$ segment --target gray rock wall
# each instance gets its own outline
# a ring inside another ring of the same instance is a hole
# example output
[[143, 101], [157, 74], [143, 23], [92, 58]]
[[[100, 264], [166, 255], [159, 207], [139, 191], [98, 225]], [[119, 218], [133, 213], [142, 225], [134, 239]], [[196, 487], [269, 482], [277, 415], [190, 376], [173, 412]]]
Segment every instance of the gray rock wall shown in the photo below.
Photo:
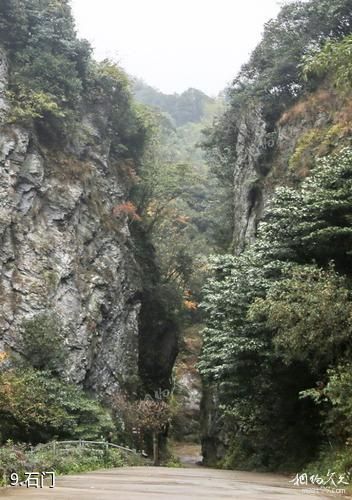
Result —
[[237, 159], [234, 165], [234, 225], [233, 246], [236, 254], [240, 253], [255, 240], [258, 225], [264, 214], [266, 208], [270, 203], [273, 192], [277, 186], [285, 183], [289, 165], [289, 161], [295, 150], [298, 142], [307, 131], [325, 128], [331, 122], [331, 113], [327, 110], [300, 116], [295, 119], [279, 122], [273, 130], [265, 121], [262, 115], [260, 107], [254, 105], [245, 111], [238, 121], [239, 132], [236, 143], [236, 155]]
[[239, 131], [236, 146], [236, 154], [237, 160], [234, 166], [234, 234], [233, 245], [236, 253], [240, 253], [246, 246], [252, 242], [255, 236], [257, 223], [261, 215], [263, 207], [263, 194], [260, 185], [260, 181], [266, 169], [266, 139], [267, 135], [266, 124], [263, 119], [259, 108], [253, 107], [240, 117], [238, 127]]
[[63, 376], [69, 380], [101, 393], [111, 392], [122, 387], [133, 388], [138, 381], [138, 344], [140, 301], [140, 272], [134, 258], [134, 250], [125, 216], [113, 216], [113, 208], [126, 200], [125, 186], [117, 165], [109, 163], [109, 142], [104, 135], [104, 110], [96, 110], [85, 116], [82, 125], [82, 134], [68, 148], [60, 149], [43, 145], [33, 129], [4, 124], [4, 111], [7, 107], [5, 94], [7, 65], [4, 55], [0, 53], [0, 180], [0, 349], [23, 353], [21, 332], [24, 321], [40, 317], [43, 313], [57, 318], [65, 334], [66, 363], [63, 367]]

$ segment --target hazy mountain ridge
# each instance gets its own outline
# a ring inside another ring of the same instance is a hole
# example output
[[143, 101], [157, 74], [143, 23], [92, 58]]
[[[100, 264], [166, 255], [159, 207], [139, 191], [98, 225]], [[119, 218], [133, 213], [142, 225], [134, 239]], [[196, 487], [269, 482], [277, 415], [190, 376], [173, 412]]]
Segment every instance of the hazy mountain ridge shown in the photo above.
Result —
[[210, 106], [215, 103], [215, 99], [208, 96], [203, 92], [197, 89], [190, 88], [182, 93], [166, 94], [149, 85], [140, 79], [135, 79], [133, 83], [133, 92], [134, 96], [137, 101], [157, 109], [169, 115], [176, 126], [181, 126], [190, 123], [194, 123], [201, 122], [206, 115]]

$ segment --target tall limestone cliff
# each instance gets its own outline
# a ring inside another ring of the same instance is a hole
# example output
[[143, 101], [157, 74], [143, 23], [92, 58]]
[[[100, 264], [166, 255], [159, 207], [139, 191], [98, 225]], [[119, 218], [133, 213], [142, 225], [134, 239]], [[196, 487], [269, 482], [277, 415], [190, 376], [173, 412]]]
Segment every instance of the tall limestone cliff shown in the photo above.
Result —
[[238, 134], [236, 138], [236, 160], [233, 165], [234, 227], [233, 244], [235, 253], [240, 253], [254, 241], [258, 224], [263, 217], [275, 188], [280, 185], [298, 182], [308, 173], [314, 155], [322, 156], [332, 151], [338, 143], [341, 147], [345, 142], [345, 137], [349, 135], [347, 123], [341, 123], [341, 112], [348, 104], [348, 99], [341, 98], [331, 89], [323, 87], [286, 110], [277, 120], [274, 126], [264, 118], [261, 103], [246, 108], [238, 118]]
[[[130, 227], [133, 223], [129, 208], [128, 196], [138, 156], [132, 148], [143, 150], [143, 125], [128, 122], [133, 112], [124, 78], [122, 87], [114, 80], [117, 69], [109, 63], [103, 66], [103, 82], [92, 99], [87, 98], [83, 90], [75, 105], [76, 118], [69, 133], [60, 131], [50, 113], [43, 112], [40, 117], [22, 119], [22, 111], [29, 103], [17, 95], [17, 116], [13, 118], [14, 96], [9, 90], [13, 86], [14, 51], [0, 50], [0, 349], [25, 357], [24, 331], [29, 320], [35, 325], [49, 319], [61, 336], [53, 340], [62, 343], [66, 362], [61, 366], [62, 377], [102, 396], [122, 390], [132, 394], [153, 379], [156, 386], [162, 388], [168, 384], [177, 349], [177, 340], [171, 325], [167, 330], [161, 317], [152, 318], [160, 327], [149, 336], [151, 326], [144, 319], [153, 299], [153, 289], [146, 292], [142, 278], [145, 272], [143, 259], [136, 259], [136, 247], [145, 236], [141, 226], [138, 242], [131, 236]], [[144, 257], [154, 269], [154, 280], [157, 280], [157, 265], [154, 258], [153, 247], [149, 246]], [[31, 89], [27, 94], [40, 99], [52, 94], [32, 93]], [[62, 123], [66, 119], [59, 115]]]
[[[58, 318], [65, 333], [67, 360], [64, 372], [70, 380], [99, 391], [112, 390], [132, 381], [136, 383], [138, 375], [138, 319], [141, 307], [140, 296], [141, 283], [138, 269], [133, 254], [133, 248], [126, 217], [113, 218], [113, 208], [126, 200], [126, 187], [119, 171], [119, 165], [109, 162], [109, 141], [105, 139], [106, 113], [103, 109], [84, 115], [84, 136], [61, 150], [42, 144], [34, 129], [13, 125], [2, 125], [0, 132], [0, 201], [1, 237], [0, 260], [1, 271], [0, 282], [1, 303], [0, 330], [1, 348], [21, 352], [21, 329], [25, 320], [51, 314]], [[6, 87], [6, 61], [3, 52], [1, 58], [1, 90]], [[6, 109], [6, 100], [2, 94], [0, 109]]]

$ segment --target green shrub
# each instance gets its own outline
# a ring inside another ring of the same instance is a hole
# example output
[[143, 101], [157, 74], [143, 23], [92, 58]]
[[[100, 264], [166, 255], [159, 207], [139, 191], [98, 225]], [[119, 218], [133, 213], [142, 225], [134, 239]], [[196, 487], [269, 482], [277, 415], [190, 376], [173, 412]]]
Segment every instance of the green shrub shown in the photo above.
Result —
[[341, 91], [349, 91], [351, 86], [352, 72], [351, 54], [352, 46], [352, 36], [350, 35], [340, 40], [329, 40], [320, 51], [315, 51], [304, 58], [303, 71], [303, 75], [306, 80], [315, 76], [322, 78], [329, 77], [335, 87]]
[[[56, 114], [62, 109], [76, 107], [83, 88], [83, 84], [87, 71], [91, 49], [87, 42], [78, 40], [76, 36], [73, 17], [67, 0], [54, 1], [30, 0], [3, 0], [2, 13], [0, 23], [0, 42], [7, 52], [9, 61], [10, 76], [9, 87], [17, 101], [18, 118], [28, 117], [33, 111], [38, 119], [43, 110]], [[21, 113], [23, 94], [35, 96], [34, 105], [27, 103], [23, 110], [24, 117]]]
[[66, 357], [63, 345], [64, 339], [64, 333], [58, 317], [53, 314], [42, 314], [26, 321], [22, 325], [22, 333], [23, 351], [26, 362], [28, 365], [39, 370], [49, 371], [53, 373], [59, 373], [64, 366]]
[[34, 443], [45, 442], [53, 438], [66, 439], [64, 438], [92, 440], [105, 436], [114, 431], [114, 426], [110, 414], [96, 401], [88, 398], [82, 390], [72, 384], [66, 383], [52, 377], [50, 373], [37, 371], [31, 369], [6, 371], [0, 375], [0, 429], [2, 441], [9, 439]]
[[37, 469], [44, 470], [52, 470], [60, 475], [64, 475], [72, 473], [76, 473], [103, 468], [121, 467], [126, 464], [126, 460], [118, 450], [108, 450], [88, 448], [71, 448], [58, 450], [54, 453], [52, 449], [35, 452], [33, 455]]
[[341, 475], [344, 479], [344, 482], [350, 484], [340, 484], [338, 487], [346, 490], [346, 492], [351, 494], [352, 490], [351, 478], [352, 476], [352, 451], [351, 447], [334, 447], [327, 444], [320, 452], [315, 461], [308, 464], [304, 469], [308, 476], [317, 475], [327, 481], [329, 480], [329, 473], [335, 473], [335, 478], [339, 478]]
[[24, 477], [24, 473], [26, 469], [26, 465], [27, 459], [24, 445], [14, 445], [10, 440], [6, 445], [0, 448], [0, 486], [5, 486], [8, 482], [9, 477], [12, 472], [16, 472], [20, 477]]
[[327, 370], [328, 381], [325, 385], [321, 383], [318, 387], [301, 392], [301, 398], [312, 398], [316, 404], [320, 407], [322, 416], [324, 417], [324, 425], [326, 433], [330, 440], [340, 446], [347, 444], [349, 447], [352, 443], [352, 366], [349, 362]]
[[7, 92], [7, 97], [9, 100], [11, 106], [7, 116], [7, 120], [9, 123], [20, 122], [25, 122], [40, 118], [44, 118], [45, 115], [50, 114], [58, 118], [62, 118], [66, 115], [60, 108], [51, 95], [42, 91], [38, 92], [23, 88], [17, 92], [11, 91]]

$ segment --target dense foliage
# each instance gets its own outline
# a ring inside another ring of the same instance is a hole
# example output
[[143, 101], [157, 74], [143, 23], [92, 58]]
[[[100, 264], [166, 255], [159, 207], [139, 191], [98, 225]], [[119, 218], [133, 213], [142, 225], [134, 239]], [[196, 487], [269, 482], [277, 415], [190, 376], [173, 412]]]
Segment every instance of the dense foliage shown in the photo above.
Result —
[[[348, 105], [351, 88], [351, 70], [350, 57], [352, 22], [350, 0], [311, 0], [286, 2], [277, 17], [266, 24], [262, 39], [227, 91], [226, 110], [207, 132], [204, 144], [210, 167], [229, 194], [223, 211], [232, 214], [231, 197], [234, 169], [244, 143], [249, 156], [262, 146], [252, 137], [246, 137], [247, 124], [258, 116], [264, 124], [266, 136], [278, 136], [287, 124], [287, 144], [281, 139], [279, 152], [274, 139], [272, 148], [263, 148], [255, 166], [267, 195], [271, 195], [274, 185], [287, 185], [276, 189], [257, 231], [257, 241], [239, 256], [220, 256], [210, 261], [211, 276], [204, 288], [203, 309], [207, 318], [202, 356], [199, 365], [207, 391], [220, 399], [216, 414], [225, 435], [233, 438], [223, 464], [229, 467], [296, 469], [300, 465], [317, 458], [327, 464], [326, 444], [334, 451], [329, 468], [336, 462], [338, 471], [351, 468], [351, 455], [342, 448], [351, 437], [348, 424], [350, 403], [347, 386], [350, 375], [351, 335], [351, 288], [352, 152], [343, 147], [351, 143]], [[319, 116], [329, 116], [327, 123], [320, 127]], [[291, 133], [297, 141], [291, 152]], [[322, 447], [321, 458], [316, 455]]]
[[[348, 427], [336, 423], [348, 421], [350, 404], [346, 391], [343, 399], [339, 398], [342, 386], [350, 375], [352, 300], [350, 285], [351, 270], [351, 231], [352, 205], [351, 201], [352, 151], [345, 150], [339, 154], [322, 160], [299, 188], [279, 188], [259, 230], [257, 242], [239, 257], [222, 256], [212, 263], [213, 276], [205, 286], [203, 307], [207, 316], [207, 326], [204, 332], [204, 347], [199, 367], [206, 382], [217, 387], [223, 412], [233, 430], [233, 441], [226, 464], [232, 466], [276, 468], [280, 466], [286, 468], [294, 467], [312, 458], [319, 444], [329, 435], [330, 440], [341, 445], [346, 438], [350, 438]], [[311, 403], [325, 397], [323, 411], [319, 412]]]
[[107, 411], [100, 406], [98, 402], [88, 398], [83, 391], [71, 384], [66, 383], [54, 377], [49, 373], [28, 368], [19, 370], [8, 370], [0, 375], [1, 426], [0, 430], [2, 442], [11, 439], [21, 442], [29, 442], [33, 443], [44, 442], [54, 438], [59, 439], [67, 438], [76, 439], [96, 439], [101, 436], [105, 436], [114, 429], [113, 423]]
[[[266, 102], [276, 110], [280, 111], [279, 107], [288, 103], [304, 90], [305, 86], [300, 69], [300, 62], [306, 53], [316, 47], [321, 47], [325, 40], [338, 39], [351, 33], [352, 25], [352, 15], [349, 0], [340, 0], [332, 2], [328, 0], [311, 0], [307, 2], [293, 1], [283, 6], [277, 18], [273, 19], [266, 24], [262, 40], [253, 52], [248, 63], [244, 65], [240, 73], [236, 78], [231, 89], [231, 95], [236, 100], [237, 93], [243, 93], [248, 96], [256, 95]], [[311, 85], [311, 81], [305, 84]]]
[[259, 236], [267, 245], [267, 250], [272, 258], [293, 260], [300, 263], [316, 261], [320, 265], [327, 265], [330, 260], [334, 260], [336, 267], [342, 272], [351, 273], [351, 262], [349, 250], [352, 242], [351, 215], [352, 192], [351, 155], [349, 150], [344, 150], [337, 156], [328, 157], [320, 161], [313, 171], [313, 175], [304, 181], [301, 189], [281, 188], [277, 190], [271, 206], [258, 232]]
[[22, 444], [14, 444], [10, 441], [0, 448], [0, 486], [9, 486], [11, 474], [15, 471], [21, 482], [27, 479], [25, 472], [42, 471], [55, 471], [57, 475], [76, 474], [81, 472], [120, 467], [126, 465], [139, 465], [138, 460], [130, 460], [129, 457], [123, 456], [118, 450], [114, 449], [71, 447], [67, 446], [62, 449], [55, 447], [55, 443], [51, 443], [46, 446], [40, 446], [34, 449]]
[[352, 49], [352, 36], [350, 35], [339, 41], [330, 41], [325, 44], [322, 50], [319, 50], [311, 53], [304, 58], [304, 68], [303, 75], [307, 81], [308, 79], [314, 77], [323, 78], [328, 77], [336, 88], [340, 90], [345, 91], [349, 89], [352, 78], [351, 47]]
[[143, 148], [145, 133], [144, 124], [132, 104], [128, 80], [123, 71], [110, 61], [96, 63], [91, 57], [91, 48], [87, 41], [78, 39], [68, 0], [0, 0], [0, 47], [5, 48], [9, 69], [9, 79], [7, 96], [11, 104], [7, 118], [7, 122], [34, 123], [42, 138], [51, 139], [56, 145], [61, 138], [67, 139], [82, 130], [80, 119], [86, 106], [95, 107], [99, 104], [106, 110], [107, 116], [103, 118], [102, 124], [107, 120], [112, 145], [111, 154], [113, 158], [130, 157], [136, 158]]
[[64, 334], [60, 320], [56, 315], [44, 314], [25, 321], [22, 326], [23, 357], [17, 361], [21, 363], [24, 359], [26, 365], [36, 369], [50, 372], [55, 374], [59, 374], [65, 364]]
[[73, 21], [67, 1], [53, 1], [49, 2], [37, 0], [26, 1], [14, 0], [3, 0], [1, 7], [0, 42], [7, 51], [10, 62], [10, 93], [17, 105], [13, 111], [14, 116], [22, 119], [43, 117], [44, 114], [51, 114], [57, 117], [63, 117], [68, 109], [75, 107], [83, 89], [83, 83], [87, 76], [90, 53], [90, 48], [87, 43], [76, 38]]
[[[342, 85], [348, 78], [348, 66], [338, 64], [349, 57], [348, 39], [340, 46], [337, 42], [352, 32], [352, 13], [350, 0], [311, 0], [307, 2], [297, 1], [289, 2], [283, 6], [277, 18], [270, 20], [265, 26], [264, 33], [261, 41], [252, 53], [249, 62], [244, 65], [239, 73], [227, 90], [227, 106], [225, 112], [208, 132], [205, 144], [214, 171], [220, 179], [225, 180], [231, 178], [233, 166], [237, 158], [237, 139], [239, 135], [241, 121], [248, 110], [254, 105], [262, 114], [265, 120], [268, 134], [275, 132], [276, 123], [282, 114], [286, 110], [301, 97], [317, 87], [326, 73], [334, 74], [338, 65], [338, 73], [334, 76]], [[325, 44], [325, 49], [317, 59], [313, 58]], [[303, 71], [305, 62], [309, 66]]]
[[[142, 248], [146, 248], [148, 237], [155, 248], [161, 276], [161, 287], [151, 293], [155, 297], [161, 295], [170, 313], [174, 310], [174, 317], [181, 323], [188, 315], [189, 311], [195, 311], [200, 294], [205, 258], [214, 248], [223, 250], [223, 243], [219, 234], [224, 228], [219, 226], [218, 219], [222, 209], [222, 188], [206, 166], [204, 156], [199, 146], [203, 128], [210, 123], [214, 115], [221, 110], [221, 100], [211, 100], [211, 106], [203, 112], [204, 116], [201, 121], [190, 122], [176, 127], [169, 115], [149, 106], [143, 110], [145, 120], [148, 125], [148, 140], [138, 174], [138, 180], [132, 190], [132, 196], [145, 229]], [[136, 98], [152, 104], [154, 100], [141, 96], [136, 90]], [[141, 90], [149, 90], [163, 97], [168, 97], [140, 83]], [[153, 276], [147, 275], [146, 279], [150, 288], [153, 282]], [[148, 321], [153, 322], [149, 314]], [[159, 315], [155, 310], [153, 316]], [[132, 230], [136, 232], [136, 225]]]

